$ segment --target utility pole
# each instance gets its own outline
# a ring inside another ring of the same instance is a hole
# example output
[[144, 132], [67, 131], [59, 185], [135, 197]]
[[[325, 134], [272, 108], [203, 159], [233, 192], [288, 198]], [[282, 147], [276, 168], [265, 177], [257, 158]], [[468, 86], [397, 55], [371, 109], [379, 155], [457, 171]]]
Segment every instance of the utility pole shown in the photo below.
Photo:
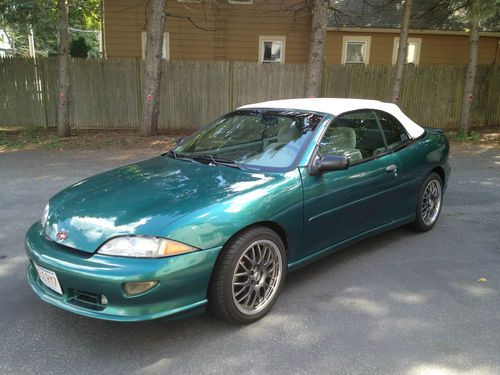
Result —
[[29, 53], [31, 58], [33, 58], [36, 62], [36, 53], [34, 39], [34, 34], [32, 25], [29, 26], [28, 35]]

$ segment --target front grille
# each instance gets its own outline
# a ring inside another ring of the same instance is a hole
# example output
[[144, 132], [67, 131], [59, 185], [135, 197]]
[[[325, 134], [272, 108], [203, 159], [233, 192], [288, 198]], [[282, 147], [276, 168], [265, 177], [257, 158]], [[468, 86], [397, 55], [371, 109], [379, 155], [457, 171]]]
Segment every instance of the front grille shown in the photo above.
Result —
[[70, 289], [68, 292], [68, 303], [69, 303], [85, 308], [98, 311], [102, 310], [106, 307], [101, 303], [101, 295], [99, 294], [82, 291], [74, 289]]
[[44, 239], [49, 242], [52, 247], [58, 250], [63, 251], [66, 253], [69, 253], [80, 258], [84, 259], [88, 259], [94, 255], [94, 253], [81, 250], [80, 250], [76, 248], [65, 245], [55, 241], [50, 237], [46, 234], [45, 233], [44, 238]]

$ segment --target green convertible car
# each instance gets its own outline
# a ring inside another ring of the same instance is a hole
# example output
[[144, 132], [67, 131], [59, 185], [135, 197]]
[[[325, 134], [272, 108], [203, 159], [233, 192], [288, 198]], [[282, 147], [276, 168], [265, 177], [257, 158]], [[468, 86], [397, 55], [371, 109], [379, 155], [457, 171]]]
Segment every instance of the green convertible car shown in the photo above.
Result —
[[176, 148], [154, 158], [127, 165], [77, 182], [51, 198], [40, 221], [34, 224], [27, 233], [25, 245], [29, 261], [27, 276], [32, 289], [42, 300], [66, 310], [91, 317], [119, 321], [137, 321], [199, 313], [208, 307], [220, 317], [234, 323], [250, 323], [264, 316], [278, 298], [287, 273], [346, 245], [389, 229], [408, 224], [420, 231], [427, 231], [435, 225], [441, 211], [443, 195], [450, 172], [448, 161], [449, 143], [440, 130], [422, 128], [404, 115], [396, 105], [370, 100], [324, 98], [283, 100], [247, 105], [223, 116], [182, 141]]

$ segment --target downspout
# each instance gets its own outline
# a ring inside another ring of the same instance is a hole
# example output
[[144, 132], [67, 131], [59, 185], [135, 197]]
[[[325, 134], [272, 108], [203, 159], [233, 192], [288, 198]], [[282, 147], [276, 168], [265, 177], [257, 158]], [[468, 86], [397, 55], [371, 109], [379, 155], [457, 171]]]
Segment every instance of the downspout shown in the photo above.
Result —
[[497, 44], [495, 58], [494, 64], [498, 65], [499, 63], [500, 65], [500, 38], [497, 39]]
[[100, 44], [100, 48], [101, 58], [107, 59], [105, 35], [105, 27], [104, 16], [105, 12], [104, 10], [105, 6], [104, 4], [104, 0], [101, 0], [101, 5], [100, 9], [101, 17], [101, 23]]

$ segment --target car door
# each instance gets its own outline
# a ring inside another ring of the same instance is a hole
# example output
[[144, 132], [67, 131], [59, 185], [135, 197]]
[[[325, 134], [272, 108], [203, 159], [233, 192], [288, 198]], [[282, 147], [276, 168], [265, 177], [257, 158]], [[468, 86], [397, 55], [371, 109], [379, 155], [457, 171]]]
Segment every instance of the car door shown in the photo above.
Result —
[[382, 129], [388, 148], [398, 158], [400, 165], [398, 172], [398, 177], [400, 185], [400, 203], [390, 212], [394, 215], [394, 220], [402, 219], [414, 215], [416, 207], [417, 198], [421, 182], [417, 177], [419, 168], [418, 163], [419, 159], [415, 157], [414, 143], [400, 122], [395, 117], [390, 114], [380, 110], [376, 110], [375, 113]]
[[346, 155], [350, 160], [350, 167], [345, 170], [328, 172], [320, 175], [311, 175], [306, 167], [301, 169], [304, 193], [304, 230], [305, 236], [304, 257], [362, 234], [391, 222], [393, 216], [391, 212], [399, 203], [397, 188], [399, 183], [398, 172], [400, 165], [398, 158], [388, 149], [381, 131], [379, 123], [373, 111], [363, 110], [348, 113], [335, 118], [325, 132], [316, 150], [316, 157], [329, 154], [334, 155]]

